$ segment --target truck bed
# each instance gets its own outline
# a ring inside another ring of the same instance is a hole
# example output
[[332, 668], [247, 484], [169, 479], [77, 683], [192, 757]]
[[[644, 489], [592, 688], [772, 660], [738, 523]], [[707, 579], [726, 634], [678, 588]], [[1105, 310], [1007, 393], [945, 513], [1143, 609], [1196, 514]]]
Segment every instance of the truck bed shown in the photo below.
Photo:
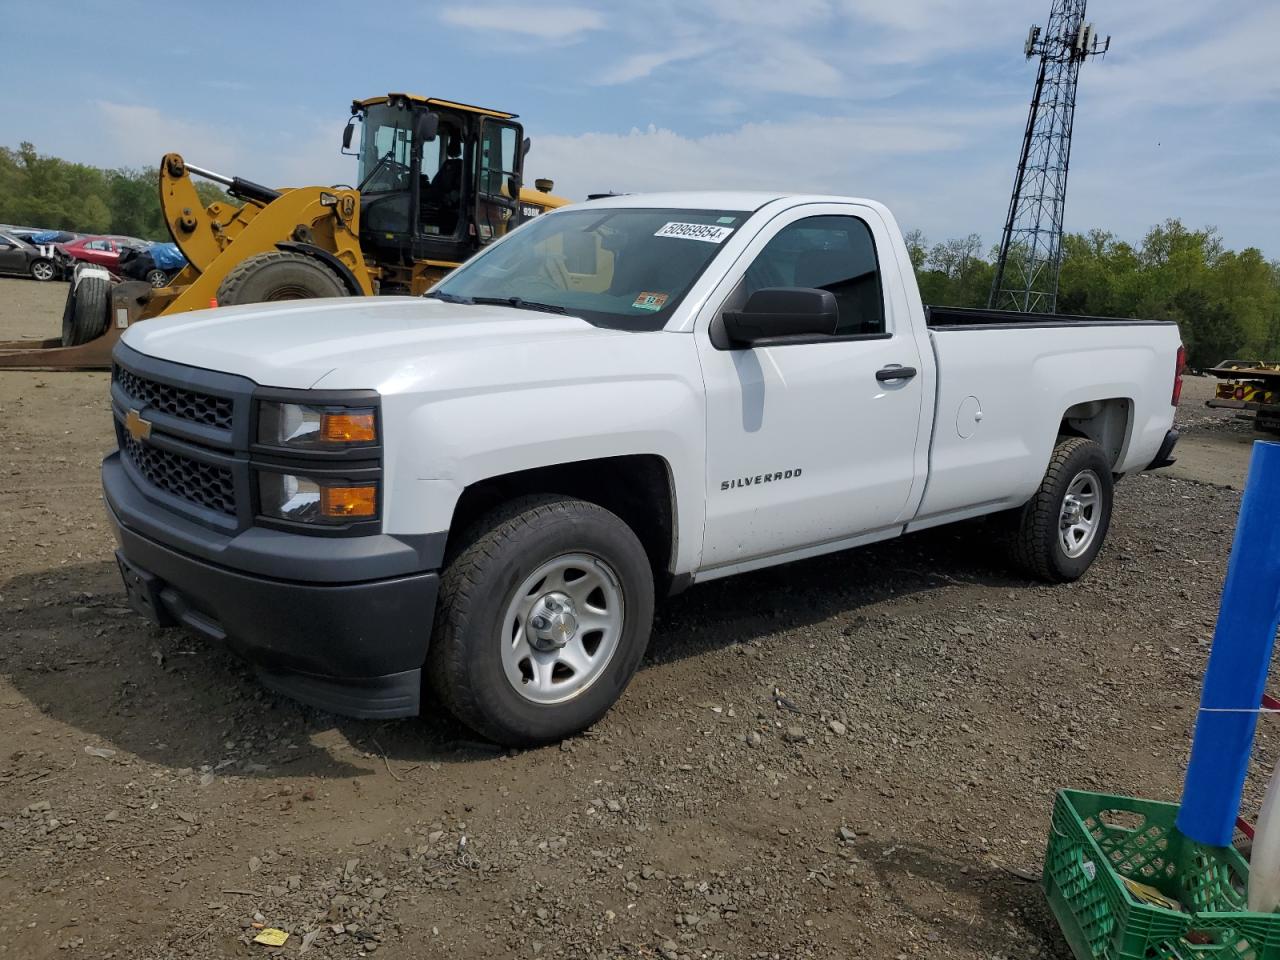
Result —
[[1171, 397], [1179, 338], [1176, 324], [1168, 322], [933, 307], [926, 310], [937, 373], [928, 483], [915, 526], [957, 519], [978, 504], [990, 511], [1022, 504], [1036, 490], [1064, 419], [1096, 417], [1109, 410], [1108, 426], [1097, 431], [1118, 475], [1145, 469], [1156, 456], [1172, 420]]
[[1173, 321], [1053, 314], [974, 308], [925, 305], [926, 324], [931, 328], [962, 329], [982, 329], [1016, 327], [1030, 328], [1039, 327], [1068, 327], [1134, 325], [1174, 325]]

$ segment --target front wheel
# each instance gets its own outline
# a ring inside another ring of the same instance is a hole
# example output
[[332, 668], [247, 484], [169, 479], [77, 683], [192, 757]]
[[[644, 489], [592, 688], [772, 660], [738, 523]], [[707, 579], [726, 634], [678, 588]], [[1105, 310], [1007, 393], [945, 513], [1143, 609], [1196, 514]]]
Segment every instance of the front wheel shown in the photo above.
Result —
[[1089, 568], [1101, 548], [1109, 527], [1113, 501], [1113, 481], [1110, 463], [1098, 444], [1084, 437], [1062, 438], [1055, 447], [1047, 470], [1038, 491], [1017, 514], [1017, 528], [1012, 541], [1012, 553], [1016, 562], [1033, 575], [1050, 582], [1076, 581]]
[[588, 727], [604, 715], [625, 689], [643, 657], [652, 623], [655, 587], [648, 557], [633, 531], [610, 510], [579, 500], [544, 495], [516, 500], [483, 519], [444, 573], [427, 670], [437, 696], [464, 723], [493, 740], [508, 745], [543, 743], [560, 739]]
[[50, 259], [35, 259], [30, 265], [30, 274], [32, 278], [38, 281], [45, 282], [52, 281], [56, 276], [57, 271], [54, 264]]
[[156, 268], [147, 272], [146, 277], [147, 282], [154, 288], [158, 288], [166, 286], [169, 281], [169, 275], [163, 270]]

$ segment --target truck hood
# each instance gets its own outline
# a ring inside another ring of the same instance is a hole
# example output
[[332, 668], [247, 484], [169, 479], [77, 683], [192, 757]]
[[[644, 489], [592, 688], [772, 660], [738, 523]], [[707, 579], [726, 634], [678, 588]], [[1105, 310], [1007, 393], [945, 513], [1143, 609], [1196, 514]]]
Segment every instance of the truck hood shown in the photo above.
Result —
[[597, 328], [578, 318], [498, 306], [463, 305], [416, 297], [378, 297], [296, 301], [218, 308], [147, 320], [130, 327], [122, 337], [128, 346], [146, 355], [182, 364], [245, 376], [263, 386], [302, 389], [313, 387], [329, 374], [341, 373], [330, 381], [374, 380], [356, 384], [362, 388], [386, 390], [387, 385], [377, 381], [388, 371], [420, 359], [443, 360], [449, 353], [493, 346], [505, 348], [557, 340], [618, 337], [618, 332]]

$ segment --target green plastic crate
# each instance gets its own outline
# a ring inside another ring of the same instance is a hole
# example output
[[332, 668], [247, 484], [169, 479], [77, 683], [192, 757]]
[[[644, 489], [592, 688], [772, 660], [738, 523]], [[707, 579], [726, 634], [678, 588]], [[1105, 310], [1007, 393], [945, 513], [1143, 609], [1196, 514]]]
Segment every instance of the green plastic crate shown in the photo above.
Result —
[[[1205, 847], [1190, 840], [1174, 828], [1178, 805], [1063, 789], [1056, 797], [1043, 877], [1047, 899], [1077, 960], [1280, 960], [1280, 914], [1250, 913], [1246, 909], [1247, 862], [1232, 848]], [[1155, 906], [1133, 897], [1122, 882], [1123, 876], [1141, 882], [1180, 902], [1186, 913]]]

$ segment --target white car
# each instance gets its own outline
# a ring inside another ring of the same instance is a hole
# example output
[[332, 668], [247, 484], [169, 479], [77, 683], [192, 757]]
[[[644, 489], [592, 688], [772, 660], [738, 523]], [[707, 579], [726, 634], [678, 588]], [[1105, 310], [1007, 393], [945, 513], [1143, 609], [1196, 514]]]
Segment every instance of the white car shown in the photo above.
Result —
[[149, 616], [226, 642], [253, 663], [267, 685], [306, 702], [359, 717], [416, 715], [425, 681], [466, 724], [502, 743], [546, 742], [593, 724], [622, 693], [646, 650], [655, 600], [696, 583], [993, 513], [1010, 530], [1015, 559], [1040, 579], [1065, 582], [1083, 575], [1105, 540], [1116, 478], [1169, 462], [1182, 350], [1174, 323], [924, 308], [898, 225], [880, 203], [840, 197], [703, 193], [611, 197], [533, 219], [475, 257], [421, 298], [342, 299], [234, 307], [150, 320], [124, 331], [111, 386], [120, 449], [103, 462], [104, 491], [130, 601]]

